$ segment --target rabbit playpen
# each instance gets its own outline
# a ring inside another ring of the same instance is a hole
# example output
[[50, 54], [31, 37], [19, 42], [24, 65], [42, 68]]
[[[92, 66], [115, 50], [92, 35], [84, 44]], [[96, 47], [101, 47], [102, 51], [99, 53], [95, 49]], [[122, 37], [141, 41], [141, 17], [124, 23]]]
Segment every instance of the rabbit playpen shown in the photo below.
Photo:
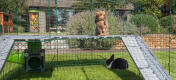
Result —
[[[175, 12], [174, 14], [175, 6], [175, 1], [171, 3], [172, 0], [170, 2], [166, 0], [157, 1], [153, 0], [111, 0], [27, 0], [21, 3], [26, 3], [24, 11], [16, 10], [17, 12], [14, 13], [16, 16], [13, 21], [14, 21], [14, 33], [2, 34], [0, 39], [14, 39], [14, 43], [4, 64], [0, 74], [0, 79], [5, 80], [27, 80], [36, 80], [40, 79], [57, 80], [140, 80], [147, 79], [142, 73], [134, 57], [130, 52], [129, 48], [126, 43], [123, 37], [130, 36], [140, 36], [145, 42], [156, 58], [167, 72], [172, 78], [174, 80], [176, 79], [176, 49]], [[94, 36], [96, 27], [95, 22], [95, 12], [100, 10], [104, 10], [109, 24], [109, 29], [110, 35], [105, 37]], [[127, 70], [111, 69], [106, 69], [106, 61], [113, 53], [116, 58], [122, 58], [128, 60], [129, 67]], [[144, 73], [148, 73], [151, 71], [147, 71]], [[4, 55], [1, 54], [0, 58]]]

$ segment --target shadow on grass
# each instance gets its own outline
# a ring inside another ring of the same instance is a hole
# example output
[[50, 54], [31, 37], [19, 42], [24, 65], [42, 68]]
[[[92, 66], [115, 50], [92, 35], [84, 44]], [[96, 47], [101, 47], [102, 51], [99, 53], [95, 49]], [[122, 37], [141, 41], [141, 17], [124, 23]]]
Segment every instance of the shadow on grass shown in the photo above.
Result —
[[93, 60], [87, 59], [82, 59], [80, 60], [74, 60], [60, 61], [55, 61], [47, 62], [51, 65], [55, 65], [56, 66], [57, 64], [57, 67], [69, 67], [70, 65], [70, 67], [74, 66], [78, 66], [91, 65], [104, 65], [104, 64], [106, 60], [102, 59], [91, 59]]
[[11, 70], [3, 70], [8, 73], [4, 74], [4, 78], [2, 79], [7, 80], [13, 80], [11, 79], [20, 80], [22, 79], [29, 80], [32, 78], [51, 78], [53, 73], [53, 70], [57, 67], [66, 67], [70, 66], [71, 67], [76, 66], [91, 65], [102, 65], [102, 62], [103, 64], [105, 60], [99, 59], [93, 60], [89, 60], [83, 59], [85, 60], [75, 60], [59, 61], [50, 61], [46, 62], [46, 68], [44, 72], [26, 72], [23, 65], [23, 67], [22, 68], [19, 63], [19, 66], [20, 67], [17, 67]]
[[[10, 79], [20, 80], [22, 79], [29, 80], [33, 78], [45, 78], [49, 79], [53, 77], [52, 75], [55, 68], [64, 67], [82, 66], [87, 65], [105, 65], [105, 61], [107, 60], [104, 59], [83, 59], [79, 60], [75, 60], [59, 61], [47, 61], [46, 64], [46, 70], [43, 72], [34, 72], [36, 73], [29, 72], [25, 72], [24, 67], [16, 68], [10, 71], [7, 72], [10, 72], [4, 75], [8, 78], [5, 78], [5, 80], [12, 80]], [[140, 76], [135, 74], [135, 73], [128, 70], [109, 70], [113, 72], [123, 80], [143, 80]], [[79, 68], [83, 71], [83, 72], [86, 78], [86, 80], [89, 80], [88, 74], [86, 74], [86, 70], [82, 67]]]
[[25, 67], [19, 67], [15, 68], [12, 70], [8, 71], [8, 73], [4, 74], [5, 78], [4, 76], [4, 80], [22, 80], [20, 79], [30, 80], [32, 78], [48, 78], [52, 76], [53, 71], [54, 67], [50, 67], [52, 66], [49, 67], [48, 66], [44, 72], [26, 72], [24, 68]]
[[81, 69], [83, 72], [86, 78], [86, 80], [89, 80], [89, 78], [87, 74], [86, 75], [86, 71], [82, 66]]
[[128, 70], [123, 70], [115, 69], [113, 70], [109, 70], [111, 71], [118, 75], [122, 80], [143, 80], [142, 76], [140, 76], [133, 72]]

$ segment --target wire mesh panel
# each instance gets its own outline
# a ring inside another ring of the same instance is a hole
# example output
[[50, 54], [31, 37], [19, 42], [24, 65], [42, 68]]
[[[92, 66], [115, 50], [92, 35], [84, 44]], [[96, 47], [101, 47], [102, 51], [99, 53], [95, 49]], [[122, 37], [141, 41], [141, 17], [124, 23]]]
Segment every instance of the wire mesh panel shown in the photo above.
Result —
[[[174, 40], [175, 35], [170, 35], [170, 37], [169, 39], [169, 35], [165, 34], [152, 34], [148, 35], [144, 35], [143, 38], [152, 51], [156, 54], [154, 54], [160, 62], [164, 68], [168, 71], [171, 76], [172, 76], [173, 80], [175, 79], [175, 75], [173, 74], [176, 74], [174, 69], [172, 69], [175, 64], [175, 57], [174, 59], [175, 55], [174, 56], [175, 52], [175, 38]], [[167, 60], [164, 60], [165, 59]]]
[[[100, 80], [103, 79], [107, 80], [124, 79], [129, 79], [136, 80], [143, 79], [139, 73], [139, 72], [136, 66], [130, 56], [128, 52], [122, 42], [121, 39], [111, 38], [113, 39], [87, 39], [83, 40], [77, 39], [59, 39], [53, 40], [49, 42], [42, 42], [42, 49], [45, 49], [45, 69], [43, 72], [37, 73], [39, 72], [35, 73], [26, 72], [26, 64], [31, 64], [26, 60], [28, 59], [26, 56], [25, 50], [30, 48], [29, 47], [29, 42], [15, 42], [15, 44], [10, 54], [4, 69], [3, 70], [3, 74], [0, 79], [12, 79], [16, 80], [21, 79], [29, 79], [33, 80], [38, 79], [55, 79], [64, 80], [62, 79], [69, 80], [71, 79], [76, 80], [96, 79]], [[130, 67], [126, 70], [111, 70], [107, 68], [106, 67], [106, 60], [112, 56], [112, 54], [114, 54], [116, 59], [117, 58], [123, 58], [127, 60]], [[33, 47], [37, 46], [33, 43]], [[30, 57], [30, 53], [28, 53], [28, 57]], [[33, 66], [34, 64], [37, 61], [33, 62]], [[118, 45], [113, 45], [116, 44]]]

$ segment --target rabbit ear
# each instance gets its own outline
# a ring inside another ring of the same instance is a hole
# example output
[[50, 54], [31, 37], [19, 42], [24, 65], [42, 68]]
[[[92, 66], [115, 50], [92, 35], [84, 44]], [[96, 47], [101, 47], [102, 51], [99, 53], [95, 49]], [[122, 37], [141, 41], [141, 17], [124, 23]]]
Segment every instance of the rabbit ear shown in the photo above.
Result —
[[111, 55], [110, 59], [114, 59], [114, 54], [112, 54], [112, 57]]

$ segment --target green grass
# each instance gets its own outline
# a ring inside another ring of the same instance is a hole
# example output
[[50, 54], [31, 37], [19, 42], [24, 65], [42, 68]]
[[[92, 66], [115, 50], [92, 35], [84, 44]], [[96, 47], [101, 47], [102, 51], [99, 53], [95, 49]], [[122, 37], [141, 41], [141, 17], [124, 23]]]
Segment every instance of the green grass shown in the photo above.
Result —
[[11, 53], [8, 58], [8, 62], [18, 63], [23, 64], [24, 64], [24, 53], [15, 51], [11, 51]]
[[[167, 51], [158, 51], [160, 52], [155, 52], [155, 55], [159, 62], [160, 62], [167, 72], [169, 72], [169, 52]], [[176, 52], [171, 52], [170, 55], [170, 74], [173, 79], [174, 80], [176, 80]]]
[[[46, 57], [46, 70], [45, 72], [35, 73], [28, 73], [24, 71], [24, 67], [20, 64], [9, 62], [6, 63], [4, 70], [2, 74], [4, 74], [4, 77], [1, 74], [0, 76], [0, 80], [3, 79], [3, 78], [9, 80], [143, 80], [142, 76], [139, 73], [139, 72], [130, 56], [127, 52], [123, 52], [119, 53], [89, 53], [65, 54], [47, 54]], [[105, 60], [111, 56], [111, 54], [115, 54], [115, 57], [119, 57], [127, 59], [129, 63], [129, 67], [128, 70], [110, 70], [105, 67]], [[168, 53], [164, 52], [155, 52], [155, 54], [158, 59], [167, 71], [168, 71]], [[176, 53], [172, 52], [171, 55], [171, 57], [175, 59], [172, 59], [171, 60], [171, 75], [173, 78], [173, 80], [175, 80], [176, 78], [176, 77], [174, 74], [176, 73], [176, 69], [172, 69], [175, 68], [176, 68], [176, 64], [173, 63], [176, 62]]]

